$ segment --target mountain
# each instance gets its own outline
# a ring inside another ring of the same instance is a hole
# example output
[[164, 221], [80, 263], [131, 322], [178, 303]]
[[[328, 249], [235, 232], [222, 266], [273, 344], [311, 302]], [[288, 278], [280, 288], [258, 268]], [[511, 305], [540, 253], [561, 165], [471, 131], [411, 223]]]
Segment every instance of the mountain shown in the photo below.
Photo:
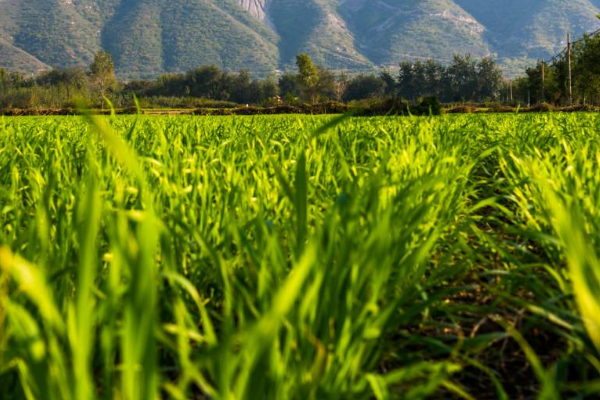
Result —
[[452, 0], [347, 0], [341, 4], [341, 13], [350, 23], [363, 52], [370, 60], [379, 65], [393, 64], [402, 59], [434, 58], [440, 60], [451, 60], [454, 53], [469, 53], [478, 57], [491, 55], [490, 47], [483, 37], [486, 28]]
[[536, 59], [550, 57], [565, 47], [567, 31], [576, 37], [600, 27], [595, 15], [600, 14], [600, 0], [0, 0], [0, 67], [34, 73], [53, 67], [88, 65], [96, 52], [103, 48], [113, 55], [119, 76], [126, 79], [153, 77], [164, 72], [179, 72], [210, 63], [229, 70], [247, 69], [262, 77], [292, 65], [296, 54], [307, 51], [319, 63], [338, 70], [369, 71], [376, 66], [392, 66], [405, 59], [433, 58], [443, 62], [451, 60], [455, 53], [497, 57], [508, 73], [516, 73]]
[[346, 20], [344, 20], [338, 12], [339, 2], [331, 0], [273, 0], [268, 3], [268, 11], [276, 32], [280, 35], [280, 64], [284, 65], [292, 63], [296, 54], [306, 52], [312, 55], [317, 62], [336, 69], [349, 69], [372, 68], [372, 62], [358, 50], [355, 38]]
[[457, 4], [479, 21], [486, 27], [484, 38], [490, 45], [496, 55], [507, 65], [512, 62], [518, 65], [526, 63], [532, 59], [547, 59], [565, 48], [567, 44], [566, 36], [569, 31], [574, 39], [586, 32], [594, 31], [600, 28], [600, 22], [596, 17], [600, 12], [600, 0], [508, 0], [498, 1], [466, 0], [456, 0]]
[[[7, 44], [7, 52], [0, 47], [0, 66], [12, 66], [3, 60], [10, 54], [11, 63], [29, 66], [25, 71], [34, 72], [46, 65], [54, 67], [65, 67], [90, 64], [95, 53], [104, 48], [113, 55], [119, 76], [126, 78], [152, 77], [165, 72], [181, 72], [202, 64], [214, 64], [224, 68], [245, 68], [264, 74], [275, 70], [279, 64], [278, 36], [273, 29], [243, 8], [236, 0], [0, 0], [0, 36]], [[20, 57], [12, 47], [23, 51]]]

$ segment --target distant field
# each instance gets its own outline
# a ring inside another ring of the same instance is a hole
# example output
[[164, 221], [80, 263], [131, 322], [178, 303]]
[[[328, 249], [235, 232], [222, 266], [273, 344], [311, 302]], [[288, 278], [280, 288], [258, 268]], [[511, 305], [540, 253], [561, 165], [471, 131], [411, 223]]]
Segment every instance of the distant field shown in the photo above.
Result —
[[294, 116], [217, 117], [163, 116], [0, 118], [0, 399], [250, 399], [518, 399], [599, 398], [600, 386], [600, 114], [513, 114], [391, 118], [361, 118]]

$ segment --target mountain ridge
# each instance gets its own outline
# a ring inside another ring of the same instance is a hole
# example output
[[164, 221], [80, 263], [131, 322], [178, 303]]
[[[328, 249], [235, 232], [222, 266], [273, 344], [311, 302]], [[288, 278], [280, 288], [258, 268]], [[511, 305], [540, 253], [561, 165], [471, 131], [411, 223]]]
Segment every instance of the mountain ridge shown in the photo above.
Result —
[[320, 64], [333, 69], [359, 72], [372, 70], [377, 66], [392, 66], [403, 60], [432, 58], [446, 63], [453, 55], [470, 53], [476, 58], [487, 56], [497, 58], [509, 74], [514, 74], [536, 59], [550, 57], [563, 48], [567, 31], [575, 37], [600, 27], [595, 15], [600, 13], [600, 0], [306, 0], [0, 0], [0, 67], [32, 74], [50, 68], [61, 68], [88, 65], [96, 52], [103, 48], [113, 55], [118, 75], [124, 79], [147, 78], [170, 72], [181, 72], [200, 65], [213, 64], [229, 70], [247, 69], [261, 77], [292, 65], [296, 54], [306, 51]]

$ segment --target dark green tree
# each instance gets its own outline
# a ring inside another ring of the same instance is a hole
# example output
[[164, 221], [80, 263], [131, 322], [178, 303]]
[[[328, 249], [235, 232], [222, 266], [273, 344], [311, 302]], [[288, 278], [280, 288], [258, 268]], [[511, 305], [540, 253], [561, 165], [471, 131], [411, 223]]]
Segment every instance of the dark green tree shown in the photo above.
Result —
[[424, 73], [423, 71], [424, 81], [422, 83], [424, 90], [424, 95], [429, 96], [433, 96], [441, 98], [443, 94], [443, 86], [444, 68], [442, 64], [434, 60], [427, 60], [424, 65]]
[[257, 90], [256, 85], [253, 85], [252, 78], [248, 70], [243, 70], [228, 79], [228, 87], [227, 89], [230, 94], [229, 100], [240, 104], [256, 103], [257, 96], [260, 97], [260, 93], [256, 93]]
[[228, 100], [230, 96], [225, 78], [225, 73], [215, 66], [204, 66], [191, 71], [186, 74], [186, 84], [190, 89], [191, 96], [201, 98], [223, 101]]
[[542, 60], [534, 66], [526, 69], [527, 81], [527, 101], [533, 104], [544, 102], [557, 104], [564, 95], [558, 78], [556, 65], [544, 64], [544, 78], [542, 81]]
[[399, 64], [399, 70], [397, 82], [398, 92], [400, 96], [406, 99], [413, 99], [417, 96], [418, 86], [419, 84], [417, 76], [417, 71], [418, 66], [416, 64], [409, 61], [405, 61]]
[[2, 68], [0, 68], [0, 87], [3, 91], [8, 89], [9, 83], [9, 74]]
[[384, 85], [384, 95], [387, 97], [396, 97], [397, 93], [397, 83], [394, 77], [388, 70], [385, 70], [380, 73], [379, 77], [383, 81]]
[[495, 62], [495, 61], [490, 58], [482, 58], [477, 65], [477, 81], [478, 85], [477, 90], [477, 96], [480, 101], [495, 101], [499, 99], [501, 86], [503, 81], [503, 76], [502, 72]]
[[600, 37], [595, 37], [585, 36], [583, 41], [578, 43], [574, 48], [574, 70], [573, 74], [575, 78], [575, 89], [579, 102], [586, 104], [591, 103], [600, 104]]
[[348, 101], [365, 99], [383, 96], [385, 89], [385, 82], [380, 77], [370, 74], [372, 75], [359, 75], [351, 80], [344, 96], [344, 101]]
[[330, 100], [336, 97], [336, 77], [334, 73], [330, 70], [321, 66], [317, 66], [318, 76], [318, 80], [316, 88], [317, 94], [317, 101], [322, 100]]
[[300, 97], [302, 93], [302, 90], [298, 75], [290, 73], [285, 73], [279, 77], [278, 83], [281, 95], [287, 97]]
[[477, 95], [478, 83], [477, 64], [470, 55], [463, 56], [455, 55], [453, 61], [447, 69], [446, 68], [445, 78], [447, 93], [451, 101], [460, 101], [462, 102], [476, 99]]
[[249, 87], [251, 94], [248, 103], [253, 104], [263, 104], [265, 103], [270, 104], [275, 96], [277, 96], [279, 92], [279, 88], [276, 81], [274, 77], [270, 77], [262, 80], [255, 80], [251, 82]]

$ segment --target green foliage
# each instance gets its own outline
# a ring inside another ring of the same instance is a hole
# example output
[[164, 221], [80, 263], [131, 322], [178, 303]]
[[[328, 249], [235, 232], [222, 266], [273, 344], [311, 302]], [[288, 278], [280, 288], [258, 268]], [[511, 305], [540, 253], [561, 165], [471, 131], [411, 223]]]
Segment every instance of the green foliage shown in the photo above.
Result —
[[313, 104], [316, 102], [317, 91], [316, 90], [319, 83], [319, 72], [317, 68], [313, 63], [312, 60], [308, 54], [300, 54], [296, 56], [296, 65], [298, 69], [298, 75], [299, 81], [302, 86], [307, 93], [310, 100]]
[[3, 87], [8, 84], [9, 79], [9, 75], [5, 69], [1, 68], [0, 69], [0, 84]]
[[0, 118], [0, 397], [14, 399], [44, 399], [330, 399], [521, 398], [597, 397], [599, 393], [598, 249], [600, 230], [597, 197], [599, 159], [597, 114], [548, 114], [404, 118], [292, 117], [170, 117]]
[[236, 104], [269, 104], [278, 93], [278, 83], [271, 77], [264, 79], [252, 79], [247, 71], [231, 74], [213, 66], [199, 68], [184, 74], [166, 74], [153, 81], [132, 81], [120, 86], [114, 75], [111, 57], [106, 53], [100, 53], [88, 72], [80, 68], [72, 68], [65, 70], [51, 70], [33, 78], [25, 79], [19, 73], [0, 73], [0, 108], [67, 108], [74, 107], [76, 103], [83, 100], [92, 106], [98, 107], [104, 104], [106, 97], [115, 107], [134, 107], [133, 95], [141, 99], [143, 104], [152, 108], [158, 107], [179, 108], [212, 107], [234, 106]]
[[215, 66], [206, 66], [189, 71], [185, 74], [166, 74], [161, 76], [155, 81], [134, 81], [127, 84], [124, 89], [124, 93], [134, 93], [139, 97], [187, 97], [199, 99], [210, 99], [216, 101], [227, 101], [239, 104], [262, 104], [267, 102], [278, 94], [279, 90], [277, 83], [272, 77], [264, 79], [253, 79], [248, 71], [243, 70], [236, 74], [224, 71]]
[[419, 108], [427, 114], [432, 115], [442, 115], [442, 106], [438, 98], [432, 96], [423, 98], [419, 104]]
[[96, 54], [92, 63], [90, 66], [90, 73], [93, 79], [101, 79], [114, 78], [114, 64], [111, 55], [105, 51], [101, 51]]
[[398, 95], [404, 98], [415, 100], [425, 96], [432, 96], [440, 98], [443, 102], [486, 101], [494, 101], [499, 100], [503, 77], [499, 68], [492, 59], [486, 58], [476, 61], [469, 55], [463, 56], [455, 55], [451, 64], [445, 66], [431, 59], [425, 62], [417, 61], [413, 62], [405, 61], [400, 64], [399, 73], [396, 85]]
[[101, 51], [95, 56], [90, 68], [90, 79], [92, 86], [98, 90], [101, 99], [103, 100], [108, 91], [117, 89], [118, 84], [114, 70], [114, 64], [111, 55], [105, 51]]
[[[535, 67], [526, 68], [526, 79], [519, 80], [516, 88], [519, 100], [524, 103], [531, 102], [531, 103], [546, 102], [556, 105], [569, 105], [568, 68], [568, 54], [564, 53], [550, 63], [539, 61]], [[572, 47], [572, 83], [573, 97], [575, 104], [600, 104], [600, 36], [591, 37], [585, 36], [580, 40], [575, 42]]]
[[184, 109], [208, 100], [246, 105], [276, 105], [276, 95], [281, 94], [289, 105], [302, 106], [302, 101], [311, 105], [332, 101], [350, 101], [383, 97], [393, 99], [399, 95], [418, 103], [422, 97], [439, 96], [446, 102], [458, 100], [483, 101], [495, 100], [498, 94], [500, 72], [492, 60], [484, 59], [477, 63], [468, 56], [464, 57], [456, 56], [454, 63], [446, 68], [431, 59], [425, 63], [402, 63], [397, 81], [390, 72], [385, 71], [378, 76], [361, 74], [351, 78], [345, 74], [336, 75], [324, 67], [314, 65], [310, 56], [303, 54], [298, 56], [298, 74], [288, 73], [281, 75], [277, 82], [272, 76], [265, 79], [253, 79], [249, 71], [243, 70], [236, 74], [225, 71], [215, 66], [205, 66], [191, 70], [184, 74], [164, 74], [153, 80], [137, 80], [128, 82], [120, 87], [114, 75], [114, 67], [110, 54], [101, 51], [96, 57], [87, 76], [81, 68], [71, 68], [67, 70], [52, 70], [30, 79], [25, 79], [19, 74], [5, 74], [0, 82], [5, 89], [0, 95], [0, 107], [72, 107], [75, 101], [85, 99], [92, 105], [102, 105], [106, 97], [115, 106], [124, 107], [133, 106], [132, 99], [134, 95], [139, 99], [148, 98], [159, 98], [161, 104], [183, 104]]
[[86, 71], [80, 68], [73, 68], [65, 70], [51, 70], [33, 79], [25, 79], [22, 75], [15, 73], [7, 74], [5, 79], [0, 81], [0, 108], [31, 108], [40, 107], [53, 108], [72, 107], [76, 99], [88, 99], [93, 102], [93, 95]]
[[385, 82], [376, 75], [370, 74], [372, 75], [359, 75], [350, 81], [343, 97], [344, 101], [348, 101], [364, 99], [375, 97], [380, 97], [384, 94]]

